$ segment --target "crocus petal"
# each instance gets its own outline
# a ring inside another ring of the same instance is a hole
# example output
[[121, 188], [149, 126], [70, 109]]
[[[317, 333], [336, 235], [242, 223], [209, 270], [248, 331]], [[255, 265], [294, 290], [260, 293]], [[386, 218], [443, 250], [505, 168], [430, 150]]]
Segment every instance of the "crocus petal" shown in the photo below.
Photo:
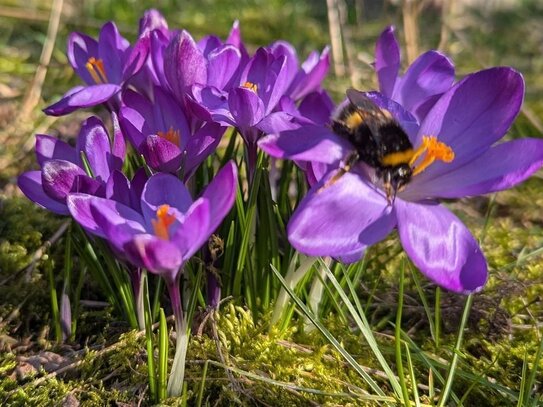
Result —
[[285, 57], [286, 62], [284, 66], [287, 84], [287, 86], [291, 84], [297, 73], [298, 69], [298, 59], [296, 51], [294, 47], [289, 43], [285, 41], [280, 40], [276, 41], [268, 47], [269, 50], [275, 58]]
[[228, 94], [213, 87], [198, 85], [191, 86], [190, 94], [187, 94], [186, 102], [190, 112], [197, 117], [204, 121], [208, 122], [213, 121], [226, 126], [235, 126], [235, 121], [228, 107]]
[[76, 178], [80, 175], [86, 175], [84, 171], [77, 165], [68, 161], [62, 160], [52, 160], [45, 162], [42, 168], [42, 183], [44, 191], [51, 197], [59, 201], [64, 201], [69, 192], [73, 192], [73, 189]]
[[430, 100], [435, 101], [432, 96], [441, 94], [448, 90], [452, 85], [454, 81], [455, 75], [454, 65], [450, 59], [444, 55], [436, 51], [428, 51], [420, 56], [410, 65], [405, 74], [396, 84], [392, 98], [397, 101], [408, 111], [412, 113], [420, 120], [424, 118], [431, 106], [425, 102]]
[[207, 85], [214, 86], [219, 89], [223, 89], [237, 70], [241, 59], [241, 52], [232, 45], [226, 45], [212, 51], [208, 56], [208, 61], [209, 63]]
[[105, 197], [112, 200], [122, 203], [127, 206], [133, 206], [130, 197], [130, 182], [126, 177], [121, 171], [115, 170], [111, 174], [106, 184], [106, 188]]
[[537, 139], [524, 138], [503, 143], [491, 148], [468, 164], [418, 185], [405, 191], [409, 200], [420, 199], [428, 197], [457, 198], [494, 192], [509, 188], [525, 180], [543, 165], [543, 140]]
[[210, 212], [209, 229], [209, 234], [213, 233], [217, 228], [233, 206], [237, 189], [237, 167], [233, 161], [229, 161], [215, 176], [205, 190], [202, 196], [205, 200], [209, 201]]
[[200, 198], [193, 203], [187, 212], [183, 223], [177, 229], [174, 236], [172, 236], [171, 241], [174, 242], [181, 252], [186, 262], [209, 238], [212, 232], [210, 225], [210, 203], [206, 199]]
[[171, 87], [176, 96], [181, 99], [187, 87], [197, 83], [205, 84], [207, 80], [207, 62], [204, 56], [197, 46], [194, 40], [187, 31], [184, 30], [175, 36], [166, 49], [164, 57], [164, 72]]
[[124, 249], [131, 262], [140, 267], [144, 267], [150, 271], [169, 279], [174, 279], [183, 263], [183, 257], [177, 246], [173, 243], [148, 234], [137, 235], [133, 240], [128, 242], [124, 245]]
[[142, 193], [141, 202], [142, 212], [148, 224], [151, 224], [151, 219], [156, 219], [156, 212], [160, 205], [166, 204], [178, 210], [182, 214], [186, 212], [192, 203], [192, 199], [186, 187], [178, 178], [173, 175], [165, 173], [157, 173], [149, 178]]
[[221, 39], [215, 35], [206, 35], [200, 39], [197, 43], [198, 48], [202, 51], [203, 55], [207, 58], [210, 53], [214, 50], [224, 45]]
[[150, 33], [151, 42], [150, 45], [150, 64], [152, 67], [153, 75], [158, 81], [161, 87], [165, 89], [169, 89], [168, 81], [164, 73], [164, 53], [168, 44], [169, 44], [170, 36], [160, 31], [155, 30]]
[[180, 168], [182, 161], [182, 150], [180, 150], [178, 146], [163, 138], [156, 135], [149, 135], [139, 147], [139, 151], [144, 157], [148, 165], [154, 170], [174, 173]]
[[105, 239], [105, 234], [95, 220], [90, 208], [91, 203], [94, 199], [98, 199], [97, 197], [86, 194], [77, 193], [73, 193], [67, 196], [66, 202], [69, 212], [76, 221], [87, 231], [92, 234]]
[[120, 84], [122, 80], [123, 64], [123, 56], [125, 52], [129, 47], [128, 41], [121, 36], [114, 22], [111, 21], [104, 24], [100, 32], [98, 42], [99, 56], [103, 62], [106, 75], [109, 83]]
[[69, 210], [65, 204], [50, 197], [43, 189], [42, 184], [41, 171], [32, 171], [24, 173], [18, 177], [17, 182], [18, 186], [28, 199], [29, 199], [40, 206], [52, 212], [62, 215], [69, 215]]
[[235, 47], [240, 48], [242, 45], [241, 35], [240, 28], [239, 20], [235, 20], [233, 24], [230, 32], [225, 42], [225, 43], [234, 45]]
[[334, 108], [334, 104], [328, 93], [324, 90], [311, 93], [304, 97], [299, 107], [300, 114], [309, 119], [316, 124], [324, 125], [330, 122], [330, 118]]
[[42, 166], [47, 160], [56, 159], [61, 159], [75, 163], [78, 162], [78, 158], [76, 154], [75, 149], [66, 143], [54, 137], [37, 133], [36, 138], [35, 149], [38, 163]]
[[289, 77], [288, 64], [287, 56], [282, 56], [274, 60], [266, 70], [266, 75], [263, 89], [260, 93], [266, 109], [266, 114], [271, 113], [275, 108], [281, 98], [286, 92], [291, 81]]
[[397, 199], [395, 204], [398, 220], [398, 230], [402, 245], [407, 254], [420, 271], [437, 284], [449, 290], [456, 292], [468, 293], [480, 290], [485, 283], [488, 277], [486, 261], [477, 242], [462, 222], [447, 209], [440, 205], [412, 203]]
[[289, 113], [278, 111], [280, 112], [274, 112], [268, 115], [261, 120], [256, 126], [259, 129], [265, 134], [272, 134], [284, 131], [297, 129], [301, 126], [294, 121], [294, 117]]
[[155, 127], [154, 123], [150, 123], [148, 118], [143, 115], [152, 109], [151, 103], [143, 96], [138, 93], [131, 90], [127, 90], [122, 93], [123, 104], [119, 112], [119, 122], [130, 143], [137, 149], [141, 143], [145, 140], [145, 135], [152, 134], [157, 130], [153, 131], [150, 128]]
[[328, 72], [330, 64], [329, 51], [329, 47], [326, 47], [320, 55], [315, 50], [302, 65], [302, 70], [297, 75], [293, 81], [287, 93], [294, 99], [298, 100], [311, 93], [319, 90], [322, 82]]
[[96, 198], [90, 200], [90, 213], [98, 229], [113, 246], [117, 251], [122, 252], [125, 243], [131, 240], [136, 236], [147, 232], [144, 225], [144, 220], [142, 216], [131, 208], [118, 202], [106, 199]]
[[185, 180], [189, 178], [199, 165], [203, 161], [211, 154], [215, 151], [227, 127], [223, 127], [216, 123], [207, 123], [201, 128], [190, 138], [186, 147], [186, 152], [183, 163], [184, 177]]
[[106, 182], [110, 174], [109, 161], [111, 158], [111, 149], [108, 134], [102, 122], [98, 117], [92, 116], [83, 122], [77, 139], [76, 148], [77, 155], [84, 153], [91, 169], [94, 177], [102, 182]]
[[450, 146], [456, 155], [451, 163], [436, 162], [417, 177], [417, 182], [422, 182], [441, 174], [451, 171], [465, 164], [485, 151], [494, 143], [502, 137], [509, 128], [520, 109], [524, 92], [524, 82], [521, 75], [511, 68], [498, 67], [477, 72], [468, 76], [444, 94], [433, 107], [424, 120], [418, 133], [417, 140], [413, 143], [415, 147], [419, 145], [423, 135], [437, 136], [439, 140]]
[[165, 34], [169, 33], [167, 21], [164, 17], [158, 10], [154, 9], [147, 9], [142, 17], [139, 21], [139, 34], [140, 36], [148, 32], [155, 30], [159, 30]]
[[112, 148], [112, 153], [108, 161], [109, 166], [110, 170], [121, 170], [123, 165], [124, 159], [126, 155], [126, 143], [124, 135], [122, 132], [119, 121], [118, 116], [116, 112], [111, 113], [112, 118], [114, 135], [113, 138]]
[[[395, 215], [382, 194], [369, 186], [360, 175], [353, 172], [345, 174], [336, 181], [326, 186], [327, 177], [313, 187], [302, 201], [292, 216], [287, 228], [289, 241], [296, 249], [305, 254], [313, 256], [329, 256], [336, 257], [347, 256], [350, 260], [355, 258], [353, 253], [358, 252], [361, 257], [366, 247], [383, 239], [393, 228], [396, 222]], [[336, 173], [332, 171], [331, 176]]]
[[46, 114], [54, 116], [61, 116], [72, 112], [78, 109], [95, 106], [108, 101], [110, 99], [121, 90], [121, 86], [114, 84], [101, 84], [84, 87], [78, 87], [77, 91], [69, 91], [57, 102], [49, 106], [43, 110]]
[[138, 169], [132, 179], [130, 185], [130, 200], [131, 204], [129, 206], [133, 208], [139, 212], [141, 212], [141, 198], [145, 185], [149, 178], [146, 172], [146, 169], [142, 167], [143, 168]]
[[263, 118], [265, 109], [263, 102], [253, 90], [241, 87], [232, 90], [229, 95], [228, 100], [228, 104], [232, 115], [236, 122], [238, 128], [243, 129], [254, 126], [257, 123]]
[[375, 68], [377, 73], [380, 91], [387, 97], [391, 99], [393, 92], [395, 83], [398, 75], [400, 64], [400, 52], [398, 43], [394, 35], [394, 27], [387, 27], [381, 34], [376, 44], [375, 59], [376, 57]]
[[86, 175], [77, 175], [75, 178], [70, 192], [75, 193], [79, 192], [102, 197], [105, 193], [106, 186], [104, 182], [101, 182], [95, 179], [90, 177]]
[[142, 69], [146, 62], [150, 51], [151, 39], [149, 34], [145, 34], [138, 39], [131, 50], [128, 56], [127, 60], [124, 65], [122, 73], [122, 79], [124, 82], [136, 74]]
[[69, 35], [67, 46], [67, 53], [68, 59], [73, 68], [82, 80], [89, 85], [96, 84], [86, 67], [86, 65], [90, 57], [98, 57], [98, 44], [96, 40], [84, 34], [74, 32]]
[[262, 138], [258, 144], [261, 149], [271, 156], [278, 158], [286, 158], [294, 160], [319, 162], [331, 164], [336, 163], [345, 158], [353, 149], [352, 145], [347, 141], [333, 133], [327, 127], [307, 125], [295, 130], [282, 132], [277, 135], [272, 135]]

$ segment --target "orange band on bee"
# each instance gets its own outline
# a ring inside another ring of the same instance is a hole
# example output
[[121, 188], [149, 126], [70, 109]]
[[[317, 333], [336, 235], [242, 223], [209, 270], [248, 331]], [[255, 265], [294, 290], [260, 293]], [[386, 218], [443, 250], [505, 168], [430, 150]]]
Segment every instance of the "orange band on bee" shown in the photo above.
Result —
[[407, 150], [391, 153], [386, 155], [382, 157], [381, 162], [382, 166], [395, 166], [401, 164], [408, 164], [411, 160], [414, 154], [413, 149], [407, 149]]
[[346, 127], [350, 129], [354, 129], [360, 125], [364, 122], [364, 118], [360, 112], [356, 111], [354, 111], [345, 118], [344, 122]]

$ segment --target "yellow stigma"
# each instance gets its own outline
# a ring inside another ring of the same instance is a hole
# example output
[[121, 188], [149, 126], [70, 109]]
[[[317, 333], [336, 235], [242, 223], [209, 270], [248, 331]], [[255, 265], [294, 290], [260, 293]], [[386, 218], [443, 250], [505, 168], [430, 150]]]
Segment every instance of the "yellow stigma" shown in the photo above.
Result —
[[437, 159], [447, 163], [452, 162], [455, 156], [454, 152], [451, 147], [442, 142], [438, 141], [435, 136], [423, 136], [422, 143], [414, 153], [409, 163], [413, 170], [412, 175], [416, 175], [422, 172]]
[[256, 93], [258, 89], [258, 86], [254, 83], [247, 81], [241, 86], [248, 89]]
[[175, 220], [175, 216], [168, 214], [170, 206], [165, 204], [159, 207], [156, 212], [157, 219], [153, 219], [151, 220], [154, 231], [156, 236], [164, 240], [169, 240], [169, 227], [173, 224]]
[[175, 130], [174, 131], [173, 126], [170, 126], [169, 130], [165, 132], [161, 131], [158, 131], [157, 134], [160, 137], [178, 146], [180, 145], [180, 132], [179, 130]]
[[94, 58], [95, 57], [90, 57], [85, 65], [85, 66], [92, 78], [96, 84], [102, 84], [109, 83], [105, 72], [103, 60]]

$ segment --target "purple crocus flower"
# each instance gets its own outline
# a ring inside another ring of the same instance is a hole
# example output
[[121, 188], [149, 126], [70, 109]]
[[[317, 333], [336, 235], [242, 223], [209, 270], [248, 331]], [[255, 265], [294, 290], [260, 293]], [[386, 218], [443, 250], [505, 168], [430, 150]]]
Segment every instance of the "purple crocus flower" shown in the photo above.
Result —
[[68, 198], [68, 206], [72, 215], [81, 226], [90, 233], [105, 239], [119, 252], [123, 252], [128, 260], [137, 267], [142, 267], [162, 276], [169, 284], [173, 284], [178, 278], [183, 265], [208, 239], [230, 210], [234, 201], [237, 184], [237, 172], [234, 164], [230, 161], [216, 176], [198, 200], [193, 201], [185, 185], [176, 177], [170, 174], [162, 173], [152, 175], [144, 186], [141, 196], [141, 212], [127, 205], [113, 200], [82, 193], [71, 193]]
[[[125, 149], [124, 138], [116, 125], [113, 145], [111, 145], [107, 132], [101, 120], [96, 117], [90, 117], [82, 123], [75, 148], [70, 146], [66, 143], [48, 135], [36, 135], [36, 157], [42, 169], [23, 173], [18, 179], [18, 186], [29, 199], [41, 206], [57, 214], [66, 215], [70, 214], [65, 202], [67, 195], [72, 192], [80, 192], [102, 196], [113, 195], [118, 188], [114, 188], [114, 184], [118, 179], [125, 155]], [[84, 168], [82, 154], [86, 159], [93, 177], [88, 176]]]
[[240, 85], [234, 87], [228, 92], [219, 92], [208, 87], [193, 87], [192, 91], [195, 99], [209, 114], [209, 119], [222, 125], [235, 127], [244, 139], [247, 147], [250, 173], [254, 170], [256, 163], [257, 141], [263, 134], [269, 134], [298, 127], [291, 114], [278, 108], [283, 100], [289, 99], [285, 94], [290, 83], [288, 61], [285, 55], [275, 56], [271, 51], [260, 47], [248, 63], [240, 77]]
[[143, 155], [148, 165], [154, 170], [174, 173], [182, 167], [185, 180], [187, 179], [204, 159], [215, 150], [226, 128], [216, 123], [207, 123], [193, 133], [191, 132], [189, 123], [182, 108], [172, 96], [157, 87], [154, 91], [154, 103], [134, 91], [128, 90], [123, 93], [123, 106], [120, 111], [120, 121], [124, 131], [130, 141], [139, 153]]
[[[446, 92], [435, 104], [419, 126], [414, 118], [399, 105], [379, 95], [373, 94], [373, 100], [383, 108], [387, 108], [408, 134], [417, 156], [412, 164], [415, 175], [403, 190], [399, 191], [394, 202], [389, 205], [381, 184], [372, 173], [372, 168], [360, 162], [335, 182], [327, 183], [337, 170], [329, 172], [313, 186], [293, 215], [288, 226], [289, 240], [295, 248], [306, 254], [316, 256], [332, 256], [347, 262], [359, 260], [367, 247], [381, 240], [397, 227], [402, 245], [414, 264], [429, 278], [441, 286], [452, 291], [465, 293], [480, 290], [487, 280], [487, 265], [478, 243], [461, 221], [438, 201], [442, 198], [450, 199], [489, 193], [512, 187], [527, 178], [543, 165], [543, 140], [526, 138], [494, 144], [504, 136], [520, 109], [525, 85], [520, 74], [511, 68], [501, 67], [485, 70], [469, 75]], [[261, 140], [260, 147], [273, 156], [321, 163], [336, 166], [354, 149], [348, 141], [335, 135], [326, 127], [313, 126]]]
[[184, 265], [209, 238], [222, 221], [233, 205], [237, 186], [237, 171], [233, 162], [229, 162], [216, 176], [197, 200], [193, 202], [185, 185], [177, 178], [170, 174], [161, 173], [153, 175], [146, 183], [141, 196], [141, 213], [116, 201], [80, 193], [70, 194], [68, 204], [72, 216], [89, 232], [105, 239], [118, 251], [123, 251], [131, 263], [161, 276], [165, 280], [175, 317], [177, 338], [175, 355], [168, 385], [168, 395], [177, 396], [181, 393], [188, 340], [187, 333], [187, 321], [184, 316], [179, 286], [181, 273]]
[[69, 36], [67, 50], [68, 59], [73, 68], [86, 85], [72, 88], [59, 101], [44, 109], [45, 114], [56, 116], [65, 115], [80, 108], [91, 107], [104, 103], [108, 103], [111, 111], [118, 107], [114, 98], [119, 92], [125, 82], [140, 70], [146, 61], [149, 49], [149, 35], [140, 36], [133, 49], [125, 38], [120, 35], [114, 22], [108, 22], [101, 28], [98, 41], [84, 34], [75, 32]]
[[452, 61], [446, 56], [438, 51], [432, 50], [426, 52], [419, 56], [407, 69], [403, 76], [399, 75], [401, 61], [399, 45], [394, 34], [394, 27], [390, 26], [382, 32], [376, 44], [375, 59], [375, 65], [380, 91], [384, 96], [397, 102], [410, 112], [421, 122], [425, 116], [441, 95], [453, 85], [455, 77], [455, 70]]

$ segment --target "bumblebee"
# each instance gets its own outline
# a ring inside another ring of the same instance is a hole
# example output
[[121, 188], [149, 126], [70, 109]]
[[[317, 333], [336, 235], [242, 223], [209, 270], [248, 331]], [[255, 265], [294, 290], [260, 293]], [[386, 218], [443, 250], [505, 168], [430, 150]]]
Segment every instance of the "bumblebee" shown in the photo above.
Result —
[[332, 123], [332, 130], [338, 135], [346, 139], [353, 145], [355, 149], [346, 160], [346, 164], [339, 176], [348, 171], [354, 164], [360, 160], [376, 170], [377, 177], [381, 179], [389, 203], [393, 202], [395, 196], [411, 179], [413, 172], [410, 162], [414, 154], [413, 146], [404, 130], [388, 111], [381, 109], [369, 98], [362, 93], [350, 88], [346, 93], [350, 103], [343, 109], [339, 113]]

